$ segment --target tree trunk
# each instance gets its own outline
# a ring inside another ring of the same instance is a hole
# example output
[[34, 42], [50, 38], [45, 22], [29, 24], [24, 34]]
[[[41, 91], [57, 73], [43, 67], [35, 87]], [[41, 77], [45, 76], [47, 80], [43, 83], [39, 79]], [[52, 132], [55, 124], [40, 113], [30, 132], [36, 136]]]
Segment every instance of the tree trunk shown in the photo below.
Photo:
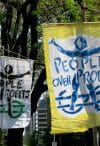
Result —
[[8, 129], [8, 133], [7, 142], [7, 146], [23, 146], [23, 134], [24, 128], [19, 128], [21, 129]]
[[33, 2], [33, 0], [30, 2], [31, 6], [31, 10], [30, 19], [31, 33], [31, 47], [30, 58], [36, 60], [37, 59], [37, 55], [38, 51], [36, 50], [38, 50], [37, 45], [38, 40], [37, 25], [37, 17], [36, 12], [35, 12], [37, 8], [38, 0], [34, 0]]
[[[2, 31], [1, 33], [2, 45], [4, 48], [6, 57], [7, 56], [11, 56], [18, 57], [18, 55], [19, 53], [22, 58], [27, 58], [27, 35], [30, 27], [31, 31], [31, 49], [30, 58], [36, 60], [37, 58], [37, 46], [36, 46], [38, 38], [37, 35], [37, 16], [35, 12], [33, 15], [33, 11], [35, 11], [37, 7], [38, 1], [39, 0], [27, 0], [21, 5], [19, 5], [13, 1], [9, 2], [5, 0], [6, 1], [2, 0], [1, 1], [4, 5], [6, 9], [6, 13], [5, 18], [2, 24]], [[41, 74], [32, 93], [32, 113], [36, 110], [36, 106], [39, 98], [41, 96], [42, 92], [46, 90], [47, 88], [43, 83], [46, 77], [45, 72], [45, 70], [44, 69], [41, 73]], [[21, 128], [17, 129], [8, 129], [7, 144], [7, 146], [22, 146], [23, 144], [23, 134], [24, 128]], [[15, 15], [17, 13], [16, 17], [14, 19], [15, 25], [15, 29], [13, 25], [13, 33], [12, 30], [12, 26], [11, 28], [13, 16], [12, 14], [13, 12], [13, 7], [15, 12], [16, 9], [16, 13], [14, 12]], [[21, 23], [22, 23], [22, 29], [19, 34], [18, 31], [18, 29], [20, 21], [20, 16], [22, 16], [23, 20]], [[9, 50], [10, 52], [10, 53], [8, 52]], [[15, 20], [16, 18], [16, 22]], [[41, 79], [42, 77], [42, 81]]]

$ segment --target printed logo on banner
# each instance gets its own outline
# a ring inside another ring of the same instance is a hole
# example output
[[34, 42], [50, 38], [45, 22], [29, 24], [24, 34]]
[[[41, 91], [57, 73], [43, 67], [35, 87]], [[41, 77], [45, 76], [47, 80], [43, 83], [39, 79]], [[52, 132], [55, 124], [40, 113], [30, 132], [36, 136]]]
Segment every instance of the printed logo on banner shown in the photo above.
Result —
[[[92, 39], [93, 41], [93, 38], [89, 36], [77, 36], [79, 37], [70, 38], [70, 40], [66, 40], [66, 42], [61, 39], [59, 40], [52, 38], [49, 42], [49, 47], [52, 47], [52, 51], [56, 51], [58, 55], [59, 56], [55, 55], [53, 59], [53, 63], [51, 63], [51, 66], [53, 66], [53, 77], [52, 82], [53, 86], [55, 89], [56, 101], [58, 110], [64, 114], [65, 115], [73, 115], [77, 114], [81, 111], [84, 111], [84, 108], [91, 112], [99, 112], [100, 110], [100, 98], [99, 100], [100, 92], [100, 47], [97, 42], [97, 44], [93, 45], [96, 47], [92, 47], [93, 43], [92, 45], [89, 44]], [[67, 44], [70, 42], [70, 46], [66, 45], [66, 49], [63, 43]], [[99, 40], [95, 38], [95, 41], [99, 42]]]

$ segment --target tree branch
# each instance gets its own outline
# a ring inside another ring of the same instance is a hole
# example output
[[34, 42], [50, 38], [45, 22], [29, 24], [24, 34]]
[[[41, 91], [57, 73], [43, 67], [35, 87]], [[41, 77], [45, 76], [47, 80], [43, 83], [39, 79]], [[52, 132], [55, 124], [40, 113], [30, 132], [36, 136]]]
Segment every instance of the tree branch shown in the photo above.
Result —
[[37, 107], [37, 103], [42, 93], [46, 91], [48, 88], [46, 87], [48, 86], [43, 84], [46, 78], [46, 73], [45, 69], [43, 69], [36, 83], [32, 93], [31, 96], [31, 110], [33, 115], [33, 111], [34, 113]]
[[84, 1], [82, 0], [73, 0], [77, 2], [81, 9], [89, 11], [94, 14], [99, 14], [100, 12], [100, 11], [94, 10], [90, 8], [82, 3]]

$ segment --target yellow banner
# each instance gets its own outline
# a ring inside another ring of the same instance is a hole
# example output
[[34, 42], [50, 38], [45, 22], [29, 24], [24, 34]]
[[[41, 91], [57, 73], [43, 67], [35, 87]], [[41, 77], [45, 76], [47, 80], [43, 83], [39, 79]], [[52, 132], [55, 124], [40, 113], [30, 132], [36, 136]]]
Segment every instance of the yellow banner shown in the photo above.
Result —
[[44, 50], [45, 62], [47, 75], [47, 79], [49, 91], [50, 100], [51, 118], [51, 133], [60, 133], [81, 132], [85, 131], [89, 128], [100, 126], [100, 23], [73, 23], [69, 24], [54, 24], [44, 25], [43, 28]]

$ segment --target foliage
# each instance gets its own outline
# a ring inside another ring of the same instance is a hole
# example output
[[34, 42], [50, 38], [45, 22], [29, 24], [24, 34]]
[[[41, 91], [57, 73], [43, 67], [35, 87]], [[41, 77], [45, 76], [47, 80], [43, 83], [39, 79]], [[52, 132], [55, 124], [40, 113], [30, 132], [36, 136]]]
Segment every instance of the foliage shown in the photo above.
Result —
[[30, 135], [28, 132], [24, 138], [24, 144], [28, 146], [35, 146], [39, 144], [43, 146], [51, 146], [52, 144], [53, 139], [53, 135], [51, 135], [49, 131], [48, 132], [48, 128], [46, 131], [39, 133], [41, 132], [37, 132], [33, 131]]
[[5, 16], [5, 12], [2, 10], [0, 10], [0, 24], [1, 24]]
[[36, 146], [37, 140], [36, 132], [34, 131], [31, 133], [27, 133], [24, 138], [24, 144], [28, 146]]
[[44, 134], [43, 136], [43, 140], [45, 144], [45, 146], [51, 146], [52, 144], [53, 139], [53, 135], [51, 135], [49, 130], [47, 129]]
[[86, 11], [86, 20], [89, 22], [95, 22], [93, 21], [97, 22], [95, 21], [100, 21], [100, 0], [87, 0], [89, 1], [85, 0], [84, 1], [84, 3], [87, 8], [88, 6], [88, 9]]
[[[81, 8], [77, 1], [79, 0], [43, 0], [39, 2], [37, 10], [38, 19], [40, 23], [55, 23], [72, 22], [77, 22], [81, 21]], [[100, 0], [83, 0], [82, 5], [86, 6], [85, 7], [84, 10], [86, 13], [86, 20], [89, 21], [99, 21], [100, 19], [100, 10], [99, 12], [100, 8]]]
[[40, 1], [38, 7], [38, 18], [41, 24], [42, 23], [54, 23], [59, 22], [57, 23], [61, 22], [60, 23], [71, 21], [78, 21], [80, 19], [79, 16], [80, 10], [76, 3], [75, 4], [74, 0], [42, 0], [44, 1]]

